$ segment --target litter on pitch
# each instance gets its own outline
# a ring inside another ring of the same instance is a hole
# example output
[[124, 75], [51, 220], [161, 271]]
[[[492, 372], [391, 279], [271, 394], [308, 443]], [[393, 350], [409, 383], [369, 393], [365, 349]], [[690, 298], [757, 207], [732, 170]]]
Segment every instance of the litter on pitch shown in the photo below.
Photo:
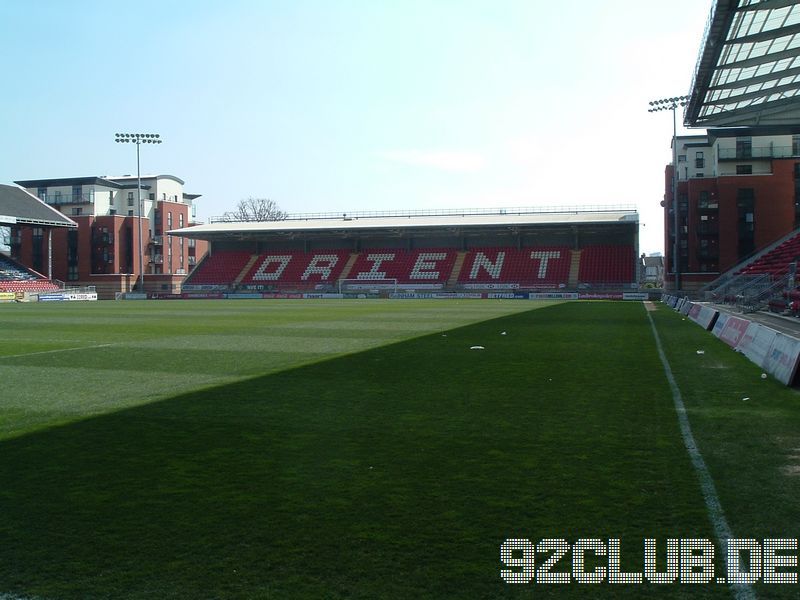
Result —
[[470, 350], [482, 350], [486, 349], [484, 347], [479, 345], [475, 345], [470, 347]]
[[703, 350], [698, 350], [695, 352], [699, 355], [701, 355], [705, 354], [705, 351]]
[[767, 377], [768, 377], [766, 373], [762, 373], [761, 375], [761, 379], [767, 379]]
[[508, 332], [504, 331], [499, 334], [504, 336], [508, 334], [506, 333]]

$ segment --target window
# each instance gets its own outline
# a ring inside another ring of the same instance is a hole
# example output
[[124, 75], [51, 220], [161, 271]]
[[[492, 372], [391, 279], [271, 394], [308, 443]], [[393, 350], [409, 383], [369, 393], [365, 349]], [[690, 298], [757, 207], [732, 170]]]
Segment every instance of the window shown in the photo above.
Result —
[[171, 230], [172, 228], [172, 214], [173, 213], [169, 212], [167, 214], [167, 228]]
[[76, 272], [77, 274], [78, 256], [78, 232], [75, 230], [69, 230], [67, 234], [67, 265], [76, 267]]
[[736, 165], [736, 174], [739, 175], [748, 175], [752, 174], [752, 165]]
[[705, 173], [699, 172], [697, 173], [696, 173], [695, 177], [699, 178], [703, 178]]
[[149, 200], [154, 201], [155, 199], [155, 193], [149, 193]]
[[112, 216], [117, 214], [117, 212], [115, 208], [112, 208], [109, 210], [109, 214], [112, 215]]
[[792, 156], [800, 156], [800, 135], [792, 135]]
[[41, 199], [42, 200], [46, 201], [47, 195], [47, 188], [45, 187], [38, 187], [37, 190], [37, 197]]
[[81, 215], [82, 213], [82, 208], [80, 207], [75, 207], [77, 208], [73, 208], [72, 213], [75, 216]]
[[747, 159], [752, 158], [752, 138], [748, 136], [746, 137], [737, 137], [736, 142], [736, 159]]
[[113, 206], [114, 202], [114, 195], [113, 191], [109, 191], [109, 204]]
[[127, 194], [127, 204], [129, 207], [134, 205], [133, 191], [129, 191]]
[[718, 203], [711, 193], [708, 191], [700, 191], [698, 199], [698, 208], [702, 210], [714, 210], [718, 209]]
[[684, 155], [678, 155], [678, 163], [684, 163], [687, 161], [687, 157], [684, 153]]
[[738, 257], [740, 260], [752, 253], [755, 249], [754, 239], [755, 221], [754, 217], [755, 209], [755, 196], [753, 188], [739, 188], [737, 192], [738, 226]]
[[184, 217], [183, 213], [180, 213], [179, 216], [179, 227], [182, 228], [184, 227]]
[[72, 194], [73, 202], [81, 202], [82, 200], [82, 187], [80, 186], [72, 186]]
[[704, 154], [701, 150], [696, 152], [695, 161], [695, 168], [704, 168]]
[[134, 216], [134, 211], [132, 210], [128, 210], [128, 216], [130, 217]]

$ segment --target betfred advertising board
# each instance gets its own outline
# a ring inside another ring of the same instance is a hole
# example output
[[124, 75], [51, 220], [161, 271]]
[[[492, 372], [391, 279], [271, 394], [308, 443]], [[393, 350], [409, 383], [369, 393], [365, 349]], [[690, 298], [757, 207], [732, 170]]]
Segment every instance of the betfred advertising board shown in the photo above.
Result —
[[751, 321], [735, 348], [740, 351], [754, 363], [763, 367], [768, 356], [774, 340], [777, 335], [776, 331]]
[[795, 339], [781, 334], [777, 334], [774, 339], [763, 366], [766, 371], [770, 373], [777, 379], [786, 385], [792, 385], [794, 381], [800, 360], [800, 340]]
[[724, 327], [720, 333], [719, 338], [731, 347], [736, 348], [740, 340], [745, 334], [747, 329], [750, 324], [749, 320], [738, 318], [740, 317], [729, 316], [725, 323]]

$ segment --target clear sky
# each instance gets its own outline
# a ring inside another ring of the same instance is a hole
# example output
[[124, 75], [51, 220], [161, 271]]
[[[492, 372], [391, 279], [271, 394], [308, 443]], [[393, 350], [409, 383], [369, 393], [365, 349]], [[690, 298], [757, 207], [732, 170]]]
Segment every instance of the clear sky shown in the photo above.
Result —
[[0, 11], [4, 89], [0, 97], [0, 183], [39, 178], [136, 174], [134, 146], [114, 143], [115, 132], [157, 132], [165, 142], [159, 146], [142, 146], [142, 174], [172, 174], [186, 180], [185, 192], [202, 194], [197, 212], [201, 220], [221, 214], [248, 196], [271, 198], [288, 212], [348, 212], [362, 210], [632, 204], [640, 210], [642, 252], [662, 251], [664, 167], [670, 159], [671, 113], [647, 113], [649, 100], [688, 93], [711, 0], [571, 0], [256, 0], [180, 1], [1, 0]]

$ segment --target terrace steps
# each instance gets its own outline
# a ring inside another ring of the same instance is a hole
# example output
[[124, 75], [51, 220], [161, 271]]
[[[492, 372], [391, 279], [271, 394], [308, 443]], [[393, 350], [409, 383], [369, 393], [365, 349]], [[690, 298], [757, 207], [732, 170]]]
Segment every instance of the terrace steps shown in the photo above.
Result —
[[241, 271], [234, 280], [233, 284], [238, 286], [248, 273], [254, 264], [258, 259], [260, 255], [258, 254], [253, 254], [245, 265]]
[[467, 251], [459, 251], [456, 256], [452, 271], [447, 282], [448, 287], [455, 286], [457, 283], [467, 255]]
[[572, 250], [569, 274], [568, 277], [568, 286], [573, 289], [577, 287], [579, 279], [581, 250]]
[[346, 263], [343, 268], [342, 272], [339, 279], [347, 279], [351, 270], [358, 259], [359, 254], [354, 252], [350, 254]]

